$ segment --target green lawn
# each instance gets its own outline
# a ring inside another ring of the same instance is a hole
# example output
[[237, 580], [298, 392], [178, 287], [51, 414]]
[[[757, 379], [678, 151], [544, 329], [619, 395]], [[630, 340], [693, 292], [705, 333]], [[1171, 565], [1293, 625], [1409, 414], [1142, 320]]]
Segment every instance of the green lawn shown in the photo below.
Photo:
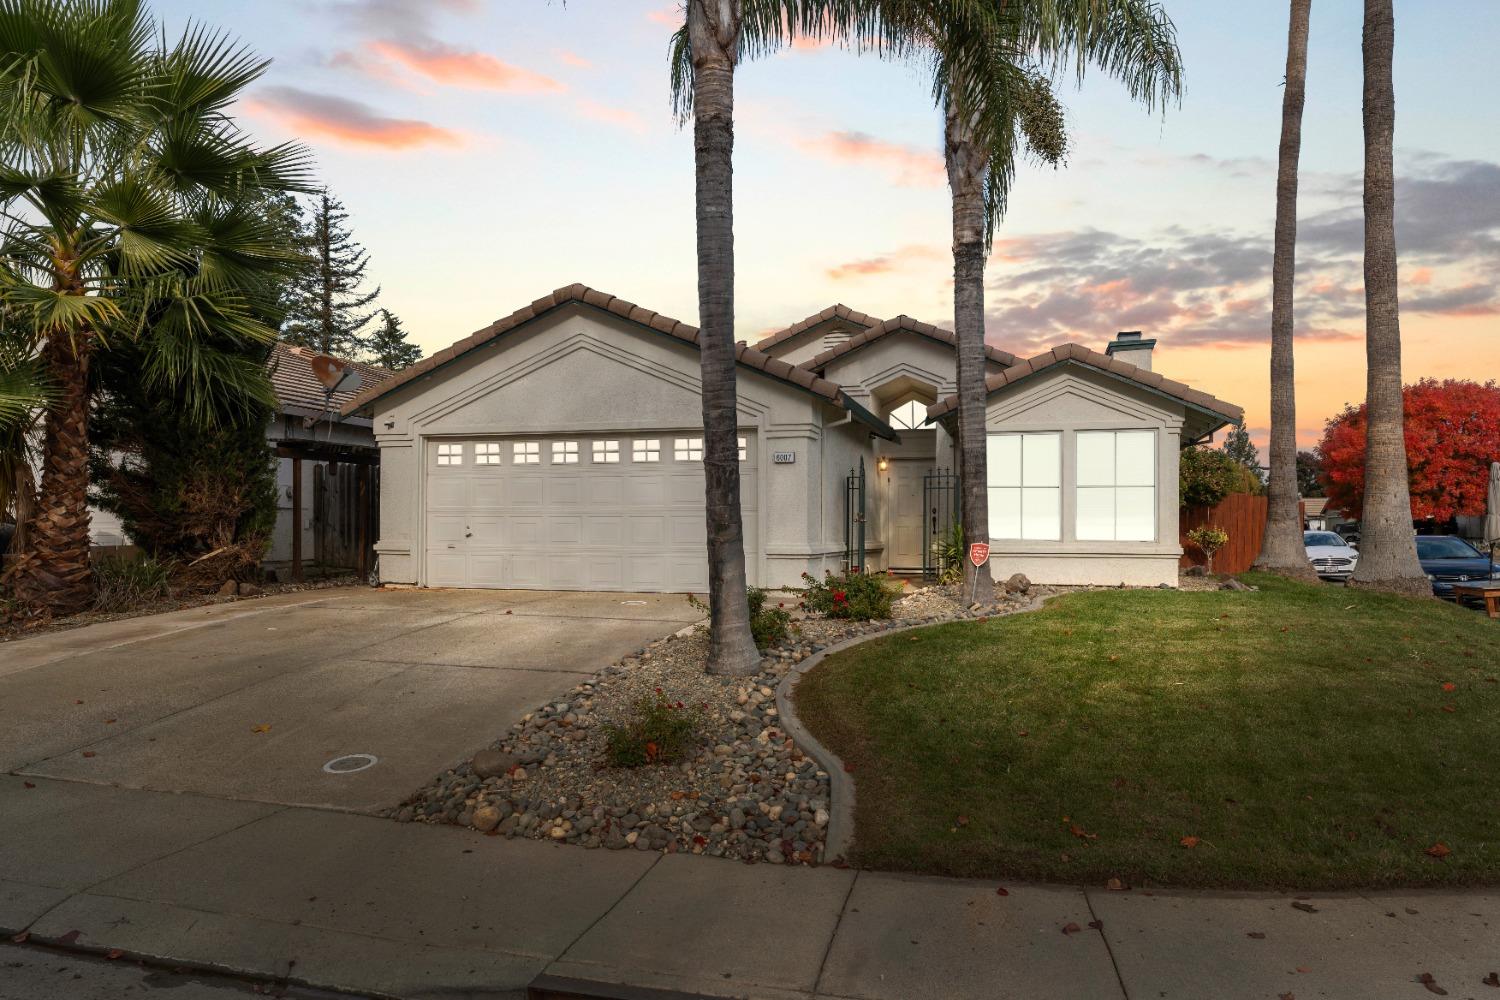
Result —
[[[1056, 598], [1040, 612], [900, 633], [833, 656], [802, 680], [796, 700], [802, 719], [849, 765], [857, 784], [856, 860], [864, 866], [968, 876], [1191, 886], [1305, 888], [1500, 883], [1500, 622], [1445, 604], [1247, 575], [1257, 592], [1091, 591]], [[1439, 841], [1452, 852], [1441, 860], [1425, 853]]]

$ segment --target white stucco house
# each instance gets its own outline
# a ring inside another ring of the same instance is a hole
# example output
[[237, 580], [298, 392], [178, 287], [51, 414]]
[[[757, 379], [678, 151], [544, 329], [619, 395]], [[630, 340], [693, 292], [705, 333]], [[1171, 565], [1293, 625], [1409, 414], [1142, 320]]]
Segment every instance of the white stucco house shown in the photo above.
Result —
[[[707, 587], [697, 329], [583, 284], [559, 289], [352, 398], [342, 412], [370, 416], [380, 453], [379, 575], [385, 582], [426, 586], [697, 592]], [[850, 474], [865, 468], [864, 566], [918, 572], [930, 559], [935, 525], [948, 523], [955, 375], [952, 333], [904, 316], [885, 321], [836, 305], [737, 352], [743, 511], [750, 583], [781, 587], [850, 561]], [[1178, 579], [1177, 471], [1179, 449], [1243, 418], [1239, 408], [1151, 371], [1151, 341], [1124, 334], [1101, 353], [1071, 343], [1027, 360], [988, 349], [989, 517], [996, 574], [1023, 571], [1037, 582], [1153, 585]]]

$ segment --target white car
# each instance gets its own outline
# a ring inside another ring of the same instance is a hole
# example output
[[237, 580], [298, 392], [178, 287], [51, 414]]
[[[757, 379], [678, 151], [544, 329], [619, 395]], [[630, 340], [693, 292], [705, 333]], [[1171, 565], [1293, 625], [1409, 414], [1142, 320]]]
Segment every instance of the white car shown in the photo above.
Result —
[[1353, 573], [1358, 561], [1358, 552], [1334, 531], [1304, 531], [1304, 545], [1308, 557], [1319, 577], [1335, 580], [1347, 580]]

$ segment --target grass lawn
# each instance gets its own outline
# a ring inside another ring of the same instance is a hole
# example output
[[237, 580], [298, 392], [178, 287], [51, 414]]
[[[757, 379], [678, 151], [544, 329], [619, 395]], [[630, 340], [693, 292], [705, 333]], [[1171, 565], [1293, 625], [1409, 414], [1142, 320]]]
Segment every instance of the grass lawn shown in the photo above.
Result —
[[[856, 861], [865, 866], [966, 876], [1188, 886], [1324, 888], [1500, 883], [1500, 622], [1438, 601], [1420, 601], [1251, 575], [1256, 592], [1090, 591], [1055, 598], [1041, 612], [935, 627], [875, 640], [829, 658], [801, 682], [796, 699], [801, 718], [849, 765], [857, 784]], [[1452, 852], [1441, 859], [1426, 852], [1440, 842]]]

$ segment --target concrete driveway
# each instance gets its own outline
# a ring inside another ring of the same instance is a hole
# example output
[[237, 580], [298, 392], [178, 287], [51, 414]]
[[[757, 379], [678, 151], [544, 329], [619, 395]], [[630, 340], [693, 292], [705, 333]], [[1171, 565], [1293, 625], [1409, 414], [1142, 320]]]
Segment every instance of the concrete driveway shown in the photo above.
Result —
[[[0, 772], [280, 804], [374, 812], [396, 805], [415, 789], [499, 735], [522, 715], [620, 656], [700, 618], [680, 595], [346, 589], [281, 596], [106, 624], [0, 645]], [[371, 754], [378, 762], [354, 773], [329, 773], [325, 763], [352, 754]]]

